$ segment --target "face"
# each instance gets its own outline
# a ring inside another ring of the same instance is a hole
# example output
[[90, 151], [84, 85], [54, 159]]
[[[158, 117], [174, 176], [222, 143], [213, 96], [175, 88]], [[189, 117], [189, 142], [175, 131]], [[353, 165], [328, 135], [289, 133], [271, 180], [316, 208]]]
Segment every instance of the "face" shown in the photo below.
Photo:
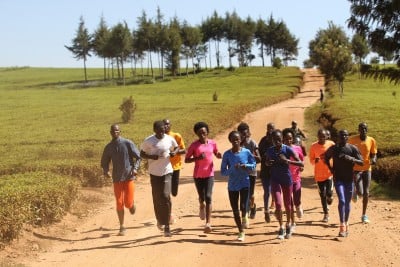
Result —
[[272, 139], [274, 146], [279, 147], [281, 147], [282, 143], [282, 134], [279, 132], [275, 132], [273, 135]]
[[240, 134], [241, 139], [243, 142], [246, 138], [250, 137], [250, 133], [248, 129], [244, 130], [243, 130], [239, 132]]
[[326, 140], [326, 135], [325, 131], [318, 131], [318, 142], [320, 143], [324, 143]]
[[343, 144], [342, 145], [347, 143], [348, 139], [348, 137], [349, 135], [347, 130], [343, 130], [339, 131], [339, 144]]
[[169, 133], [171, 128], [171, 124], [169, 120], [167, 118], [165, 121], [164, 119], [165, 131], [167, 133]]
[[271, 123], [270, 123], [268, 124], [267, 125], [267, 134], [271, 134], [275, 129], [275, 125]]
[[120, 135], [120, 129], [118, 125], [113, 125], [112, 127], [111, 125], [110, 133], [113, 139], [115, 139], [119, 137]]
[[297, 123], [296, 122], [292, 122], [292, 128], [297, 128]]
[[358, 130], [360, 134], [360, 135], [364, 135], [365, 136], [367, 134], [368, 128], [366, 123], [361, 123], [359, 126]]
[[234, 133], [236, 134], [231, 135], [229, 140], [231, 143], [233, 147], [240, 147], [241, 137], [238, 133]]
[[155, 134], [158, 138], [162, 138], [164, 136], [165, 132], [165, 126], [160, 124], [161, 125], [156, 125], [154, 129]]
[[284, 140], [283, 140], [285, 144], [290, 146], [291, 145], [293, 144], [293, 135], [289, 132], [284, 136]]
[[197, 137], [198, 135], [199, 140], [202, 140], [203, 141], [207, 139], [208, 133], [207, 129], [205, 127], [201, 127], [203, 128], [198, 129], [196, 133]]

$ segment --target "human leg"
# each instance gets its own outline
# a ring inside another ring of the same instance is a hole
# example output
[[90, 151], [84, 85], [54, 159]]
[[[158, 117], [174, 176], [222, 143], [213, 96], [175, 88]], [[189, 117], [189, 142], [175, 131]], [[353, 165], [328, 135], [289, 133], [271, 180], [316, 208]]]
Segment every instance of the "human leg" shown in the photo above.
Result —
[[329, 214], [327, 200], [327, 195], [329, 183], [328, 178], [328, 180], [317, 182], [318, 186], [319, 193], [323, 210], [324, 214], [323, 222], [328, 222], [329, 218]]
[[243, 232], [242, 222], [241, 222], [239, 206], [239, 191], [228, 191], [230, 204], [231, 206], [234, 217], [235, 223], [239, 231], [239, 232]]
[[247, 188], [242, 188], [239, 192], [239, 197], [240, 197], [239, 201], [240, 205], [240, 209], [242, 217], [242, 227], [246, 229], [249, 228], [248, 212], [247, 210], [249, 199], [249, 188], [245, 187]]
[[203, 178], [194, 178], [194, 180], [196, 188], [198, 194], [199, 204], [199, 216], [201, 220], [205, 220], [206, 216], [206, 212], [205, 208], [206, 208], [205, 202], [206, 196], [205, 191], [206, 193], [206, 188], [207, 184], [205, 179]]
[[[296, 208], [296, 213], [298, 218], [302, 218], [303, 214], [303, 209], [301, 205], [301, 180], [297, 180], [299, 181], [294, 181], [292, 187], [293, 193], [293, 197], [292, 214], [293, 212], [293, 204]], [[293, 219], [294, 221], [294, 218]]]
[[368, 223], [370, 222], [368, 216], [367, 218], [366, 212], [368, 204], [369, 198], [369, 191], [371, 180], [371, 171], [367, 170], [369, 171], [364, 171], [362, 174], [362, 183], [363, 189], [362, 193], [363, 199], [362, 218], [362, 222], [364, 223]]
[[121, 182], [114, 182], [113, 185], [114, 194], [116, 202], [116, 209], [119, 222], [120, 226], [119, 235], [123, 235], [125, 234], [124, 221], [124, 196], [123, 183]]
[[172, 206], [171, 197], [171, 185], [172, 173], [170, 173], [163, 176], [163, 180], [164, 180], [162, 191], [160, 208], [161, 208], [161, 212], [162, 224], [164, 224], [164, 236], [168, 237], [171, 236], [170, 228], [171, 214]]
[[205, 215], [206, 223], [204, 231], [207, 233], [211, 232], [211, 223], [212, 203], [212, 196], [214, 181], [214, 177], [208, 177], [210, 178], [206, 178], [205, 195]]
[[129, 209], [130, 213], [133, 215], [136, 211], [136, 206], [134, 203], [134, 197], [135, 185], [133, 180], [123, 181], [123, 188], [124, 194], [123, 192], [124, 200], [124, 206]]
[[180, 170], [178, 169], [179, 170], [174, 170], [172, 174], [171, 183], [171, 192], [172, 196], [176, 197], [178, 193], [179, 180], [180, 176]]
[[249, 206], [248, 204], [249, 210], [248, 208], [249, 213], [249, 217], [252, 219], [254, 219], [256, 214], [256, 205], [254, 201], [255, 201], [254, 192], [255, 188], [256, 176], [251, 176], [253, 175], [249, 176], [250, 183], [249, 192]]
[[261, 175], [260, 173], [261, 183], [262, 181], [263, 192], [264, 210], [265, 221], [268, 223], [270, 222], [269, 207], [270, 188], [270, 178], [266, 175]]

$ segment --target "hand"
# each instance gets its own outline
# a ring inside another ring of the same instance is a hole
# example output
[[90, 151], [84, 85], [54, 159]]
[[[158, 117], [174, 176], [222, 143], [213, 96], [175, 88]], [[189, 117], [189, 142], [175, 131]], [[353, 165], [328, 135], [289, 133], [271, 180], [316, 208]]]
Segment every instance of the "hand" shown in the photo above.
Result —
[[281, 162], [285, 164], [289, 164], [288, 161], [288, 160], [284, 154], [279, 154], [280, 163]]
[[219, 159], [221, 159], [222, 158], [222, 154], [219, 152], [218, 152], [214, 155]]
[[315, 163], [318, 163], [320, 160], [320, 158], [318, 157], [316, 158], [315, 159]]

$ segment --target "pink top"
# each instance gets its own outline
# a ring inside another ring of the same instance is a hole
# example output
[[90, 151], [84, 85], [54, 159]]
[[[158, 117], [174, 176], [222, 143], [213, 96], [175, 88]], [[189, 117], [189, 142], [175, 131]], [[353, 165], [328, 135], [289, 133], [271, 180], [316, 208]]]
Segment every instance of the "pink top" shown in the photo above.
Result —
[[[301, 170], [300, 172], [301, 167], [293, 165], [294, 164], [289, 164], [289, 169], [291, 173], [293, 182], [296, 182], [301, 180], [301, 175], [300, 177]], [[304, 157], [303, 152], [301, 147], [296, 145], [292, 145], [291, 147], [296, 154], [297, 154], [301, 161], [305, 160], [304, 159]], [[291, 159], [293, 159], [292, 157]]]
[[198, 140], [192, 143], [189, 148], [185, 156], [187, 159], [193, 157], [191, 156], [198, 157], [203, 153], [205, 154], [205, 158], [200, 160], [196, 160], [193, 175], [194, 178], [206, 178], [214, 176], [213, 155], [218, 152], [217, 145], [214, 140], [208, 139], [207, 143], [203, 144]]

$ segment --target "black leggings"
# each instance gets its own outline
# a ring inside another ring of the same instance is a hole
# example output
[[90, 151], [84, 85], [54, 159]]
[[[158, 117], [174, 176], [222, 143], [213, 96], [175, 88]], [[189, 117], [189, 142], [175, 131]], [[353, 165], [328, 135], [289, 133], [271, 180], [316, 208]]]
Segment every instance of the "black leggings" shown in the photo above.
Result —
[[228, 191], [229, 195], [230, 204], [232, 209], [236, 225], [240, 233], [241, 232], [243, 231], [242, 223], [240, 215], [240, 211], [243, 218], [244, 216], [245, 218], [249, 197], [249, 189], [250, 188], [247, 187], [243, 188], [239, 191]]
[[317, 182], [319, 190], [320, 197], [321, 199], [321, 203], [323, 208], [324, 214], [328, 214], [327, 198], [331, 198], [333, 194], [333, 186], [332, 179], [327, 179], [327, 180], [319, 182]]

